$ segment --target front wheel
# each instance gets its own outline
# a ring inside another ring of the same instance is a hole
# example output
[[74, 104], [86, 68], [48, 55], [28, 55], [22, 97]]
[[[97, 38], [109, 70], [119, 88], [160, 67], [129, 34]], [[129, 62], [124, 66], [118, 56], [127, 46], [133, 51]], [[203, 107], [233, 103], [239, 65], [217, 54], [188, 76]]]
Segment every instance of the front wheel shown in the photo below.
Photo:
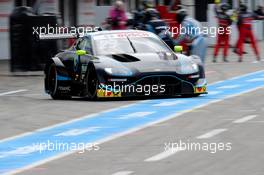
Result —
[[98, 80], [95, 68], [92, 66], [90, 66], [87, 71], [86, 78], [86, 86], [87, 98], [92, 100], [96, 100], [97, 98], [97, 90], [99, 86], [99, 80]]

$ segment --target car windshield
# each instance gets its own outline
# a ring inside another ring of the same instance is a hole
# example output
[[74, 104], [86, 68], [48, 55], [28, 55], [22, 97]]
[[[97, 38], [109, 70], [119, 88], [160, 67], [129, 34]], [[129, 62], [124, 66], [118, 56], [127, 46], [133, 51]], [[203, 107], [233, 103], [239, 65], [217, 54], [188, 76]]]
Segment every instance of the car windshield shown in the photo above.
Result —
[[130, 37], [126, 36], [128, 37], [119, 37], [121, 38], [116, 37], [110, 38], [112, 37], [106, 38], [101, 37], [99, 38], [95, 38], [95, 51], [96, 55], [101, 55], [122, 54], [141, 53], [166, 52], [164, 53], [171, 52], [171, 51], [160, 39], [152, 37]]

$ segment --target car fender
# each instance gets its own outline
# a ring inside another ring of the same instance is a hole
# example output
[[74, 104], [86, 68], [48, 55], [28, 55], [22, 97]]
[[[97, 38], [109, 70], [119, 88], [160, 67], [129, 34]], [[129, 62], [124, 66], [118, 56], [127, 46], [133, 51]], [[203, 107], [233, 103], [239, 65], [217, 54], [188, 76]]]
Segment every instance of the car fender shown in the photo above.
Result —
[[47, 63], [45, 67], [45, 70], [44, 71], [46, 76], [48, 73], [50, 65], [54, 63], [56, 66], [57, 74], [60, 76], [71, 78], [69, 77], [69, 73], [66, 67], [63, 63], [59, 57], [54, 57], [50, 59]]
[[55, 57], [54, 57], [50, 59], [49, 60], [46, 64], [44, 71], [45, 79], [44, 77], [45, 89], [47, 93], [48, 91], [48, 77], [49, 71], [51, 64], [55, 64], [56, 68], [57, 75], [58, 87], [69, 87], [70, 85], [71, 77], [70, 77], [68, 72], [65, 66], [60, 59], [61, 58]]
[[191, 55], [190, 58], [199, 66], [199, 70], [200, 78], [205, 78], [205, 73], [204, 66], [200, 57], [196, 55]]

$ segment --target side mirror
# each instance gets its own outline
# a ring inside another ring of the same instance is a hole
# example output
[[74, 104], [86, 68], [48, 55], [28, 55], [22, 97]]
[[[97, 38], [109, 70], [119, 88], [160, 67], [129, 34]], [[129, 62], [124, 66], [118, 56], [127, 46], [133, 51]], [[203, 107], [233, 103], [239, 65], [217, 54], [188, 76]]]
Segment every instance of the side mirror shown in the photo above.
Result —
[[181, 46], [174, 46], [174, 52], [178, 53], [182, 53], [183, 51], [183, 47]]
[[76, 55], [81, 56], [86, 55], [88, 53], [84, 50], [77, 50], [76, 53]]
[[221, 2], [221, 0], [215, 0], [215, 4], [220, 4]]

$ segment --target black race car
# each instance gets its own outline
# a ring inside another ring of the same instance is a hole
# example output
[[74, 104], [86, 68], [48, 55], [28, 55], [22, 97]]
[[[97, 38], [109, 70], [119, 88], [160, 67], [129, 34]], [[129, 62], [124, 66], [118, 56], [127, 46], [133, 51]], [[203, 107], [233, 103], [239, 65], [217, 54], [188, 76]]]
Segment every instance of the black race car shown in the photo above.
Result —
[[[104, 31], [92, 32], [79, 37], [74, 45], [69, 49], [59, 53], [48, 61], [45, 68], [45, 91], [54, 99], [62, 99], [69, 98], [73, 96], [85, 97], [93, 99], [108, 97], [154, 96], [173, 96], [177, 95], [188, 96], [198, 96], [206, 93], [206, 81], [203, 66], [198, 56], [187, 56], [180, 53], [182, 48], [179, 46], [175, 46], [175, 52], [170, 49], [159, 37], [152, 33], [138, 30], [121, 30], [119, 31]], [[53, 39], [68, 38], [64, 36], [47, 36], [41, 36], [41, 39]]]

